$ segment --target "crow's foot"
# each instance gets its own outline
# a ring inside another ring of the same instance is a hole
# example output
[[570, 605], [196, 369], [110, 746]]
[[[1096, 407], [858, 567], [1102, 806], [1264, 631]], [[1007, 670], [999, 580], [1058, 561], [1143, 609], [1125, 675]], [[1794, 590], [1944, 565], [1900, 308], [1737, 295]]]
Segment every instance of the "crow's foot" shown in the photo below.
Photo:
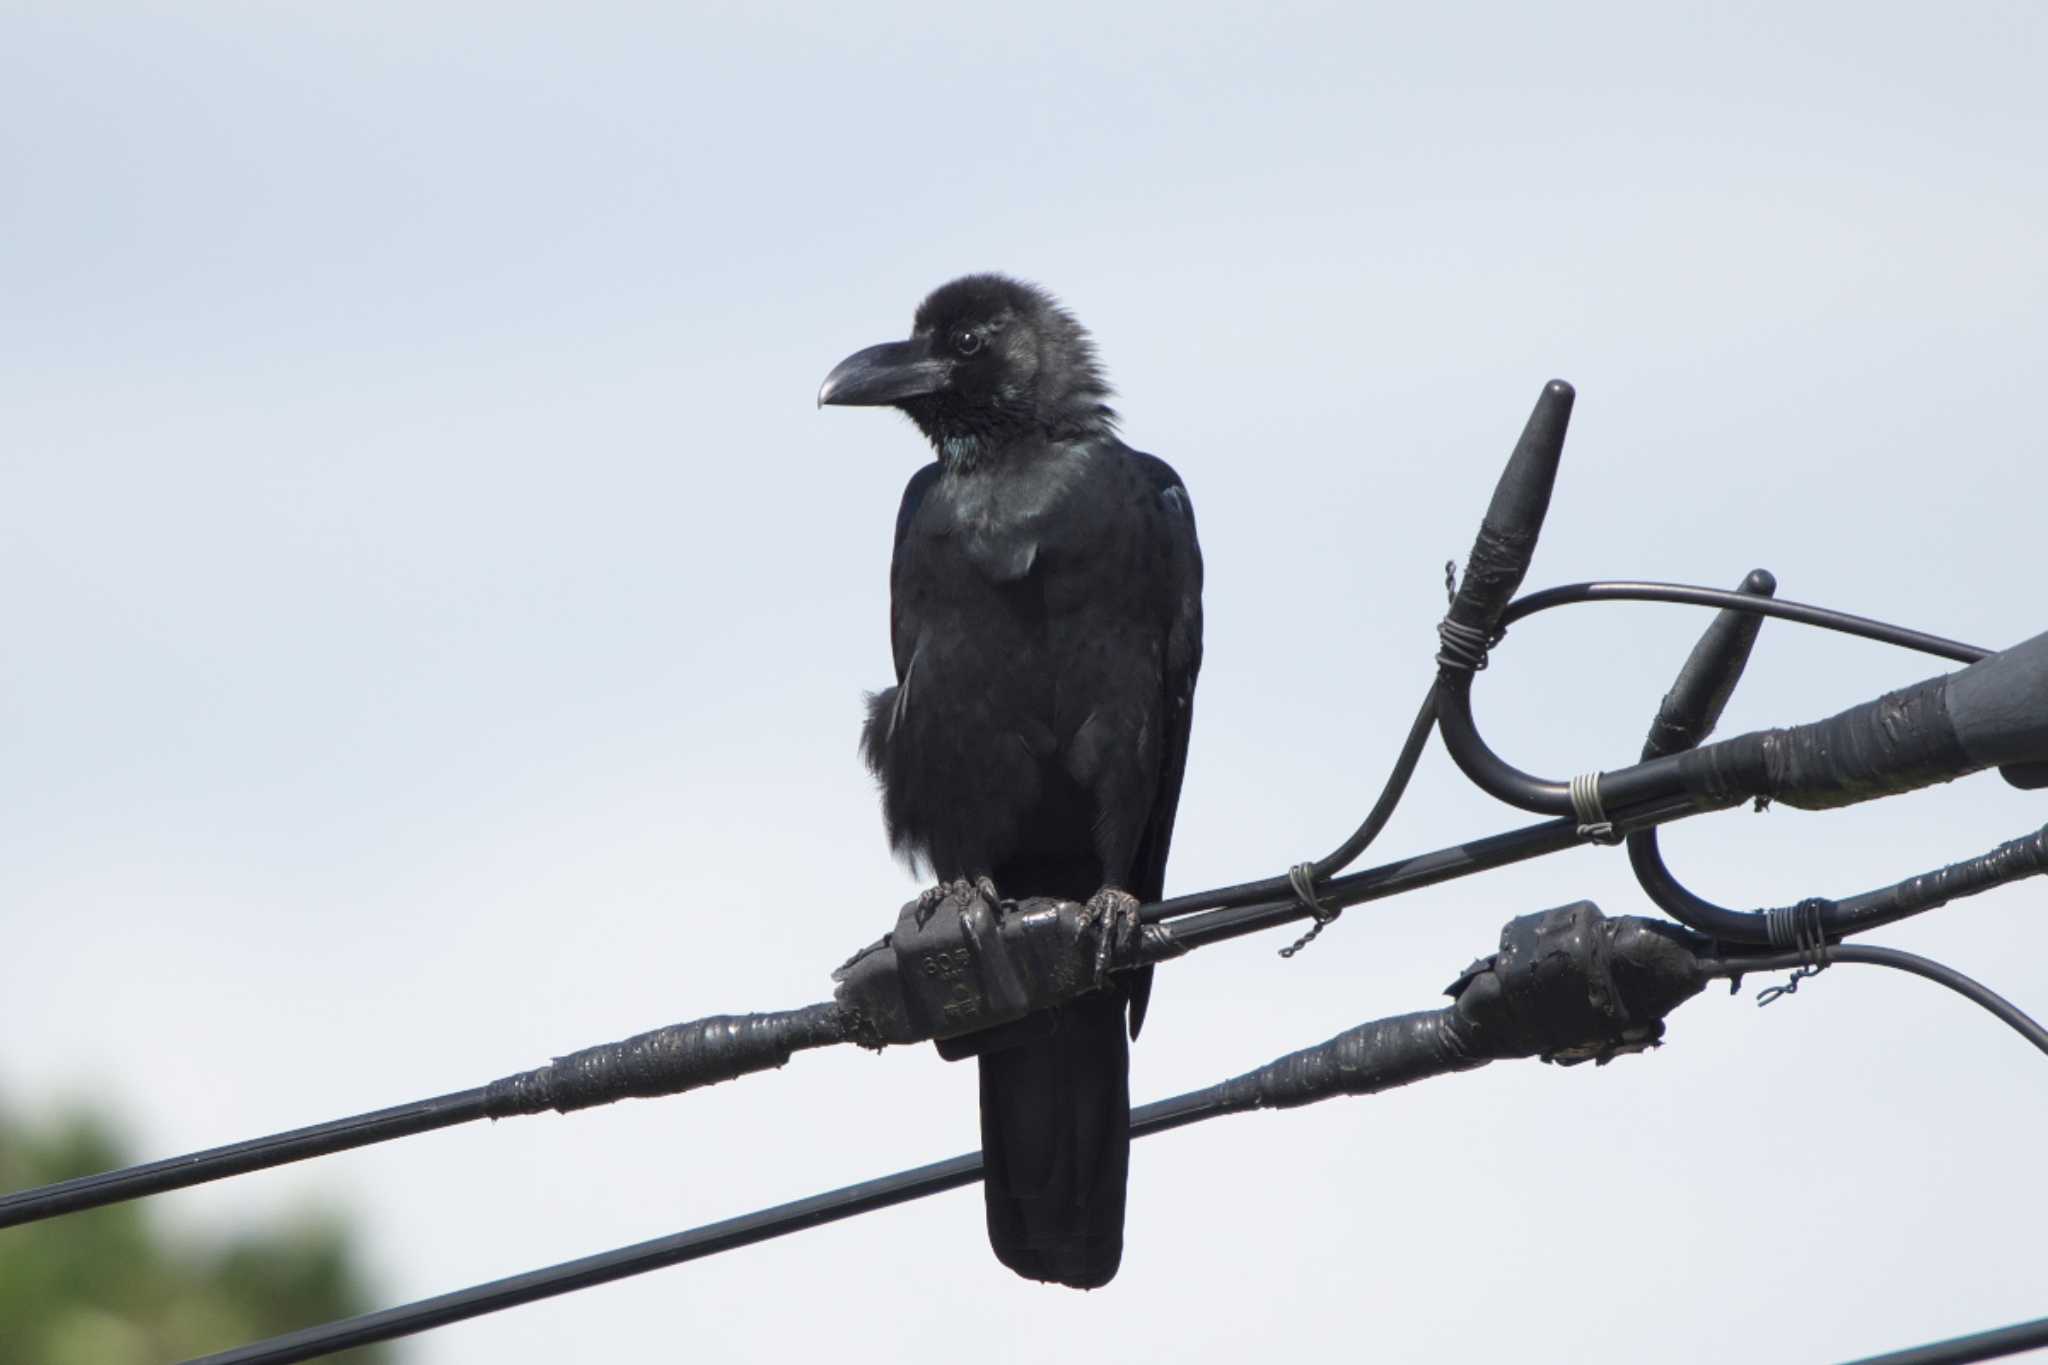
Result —
[[1136, 940], [1142, 927], [1137, 913], [1141, 902], [1128, 892], [1113, 886], [1104, 886], [1085, 905], [1098, 929], [1093, 981], [1098, 988], [1106, 983], [1110, 963], [1117, 950], [1123, 949]]
[[940, 883], [920, 893], [916, 905], [916, 924], [922, 929], [933, 914], [949, 899], [955, 900], [964, 908], [978, 896], [986, 900], [992, 909], [1000, 907], [1000, 898], [992, 879], [985, 875], [975, 879], [958, 879]]

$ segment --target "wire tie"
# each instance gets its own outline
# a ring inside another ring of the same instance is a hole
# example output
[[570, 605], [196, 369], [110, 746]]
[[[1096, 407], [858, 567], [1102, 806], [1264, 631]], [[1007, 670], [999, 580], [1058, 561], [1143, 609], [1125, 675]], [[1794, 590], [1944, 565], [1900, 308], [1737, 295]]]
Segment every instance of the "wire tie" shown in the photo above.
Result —
[[1321, 934], [1324, 928], [1341, 914], [1341, 908], [1325, 908], [1317, 897], [1314, 884], [1316, 866], [1311, 862], [1301, 862], [1292, 866], [1287, 874], [1290, 886], [1298, 900], [1310, 910], [1314, 918], [1314, 925], [1291, 945], [1278, 951], [1282, 959], [1290, 959]]
[[1577, 833], [1580, 838], [1606, 844], [1616, 844], [1622, 839], [1605, 813], [1599, 791], [1600, 773], [1594, 772], [1573, 777], [1569, 785], [1570, 798], [1578, 820]]
[[1501, 632], [1488, 633], [1476, 627], [1463, 624], [1446, 617], [1437, 626], [1441, 647], [1436, 659], [1439, 665], [1471, 672], [1483, 671], [1488, 665], [1488, 651], [1504, 637]]
[[1767, 911], [1767, 930], [1772, 946], [1791, 949], [1797, 953], [1800, 964], [1784, 984], [1758, 992], [1757, 1003], [1760, 1008], [1784, 996], [1795, 994], [1801, 981], [1818, 975], [1830, 965], [1824, 915], [1832, 903], [1822, 898], [1809, 898], [1790, 908]]

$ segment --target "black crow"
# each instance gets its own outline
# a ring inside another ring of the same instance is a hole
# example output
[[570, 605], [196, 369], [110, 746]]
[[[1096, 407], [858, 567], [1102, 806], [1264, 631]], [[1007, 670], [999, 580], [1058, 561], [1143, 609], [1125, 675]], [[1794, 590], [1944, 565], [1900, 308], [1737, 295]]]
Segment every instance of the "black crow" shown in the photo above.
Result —
[[[891, 576], [895, 686], [870, 697], [862, 750], [880, 784], [891, 846], [939, 879], [926, 904], [946, 894], [1084, 899], [1108, 929], [1129, 932], [1138, 902], [1159, 899], [1186, 758], [1201, 645], [1201, 563], [1189, 497], [1172, 467], [1119, 441], [1107, 386], [1086, 331], [1042, 289], [988, 273], [946, 283], [917, 308], [910, 339], [861, 350], [833, 369], [818, 393], [819, 405], [890, 405], [906, 413], [930, 441], [938, 458], [910, 476], [896, 521]], [[1136, 1038], [1150, 991], [1150, 969], [1121, 975], [1069, 1004], [972, 1039], [949, 1055], [978, 1052], [988, 1234], [998, 1258], [1021, 1275], [1087, 1289], [1108, 1283], [1120, 1264], [1129, 1140], [1126, 1024]]]

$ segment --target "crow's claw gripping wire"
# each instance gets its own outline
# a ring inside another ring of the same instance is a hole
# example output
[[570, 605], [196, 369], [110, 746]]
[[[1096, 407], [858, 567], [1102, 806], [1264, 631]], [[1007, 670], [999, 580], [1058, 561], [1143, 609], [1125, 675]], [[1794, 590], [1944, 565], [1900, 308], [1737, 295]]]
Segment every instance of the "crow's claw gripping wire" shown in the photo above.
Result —
[[1138, 911], [1141, 903], [1135, 896], [1117, 887], [1104, 886], [1085, 905], [1098, 929], [1093, 976], [1098, 989], [1105, 984], [1113, 957], [1136, 941], [1141, 929]]
[[964, 908], [978, 896], [986, 901], [993, 910], [1001, 906], [1001, 899], [991, 878], [985, 875], [974, 879], [958, 879], [940, 883], [920, 893], [916, 902], [916, 923], [922, 929], [940, 906], [950, 899], [958, 902]]

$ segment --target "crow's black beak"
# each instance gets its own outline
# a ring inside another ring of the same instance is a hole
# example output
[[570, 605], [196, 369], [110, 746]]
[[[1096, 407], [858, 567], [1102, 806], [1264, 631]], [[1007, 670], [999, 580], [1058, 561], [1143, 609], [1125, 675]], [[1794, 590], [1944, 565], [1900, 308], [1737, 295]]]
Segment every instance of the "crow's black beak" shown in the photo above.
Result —
[[817, 394], [817, 405], [876, 406], [938, 391], [944, 386], [951, 372], [950, 362], [932, 356], [926, 339], [914, 339], [869, 347], [846, 358], [827, 375]]

